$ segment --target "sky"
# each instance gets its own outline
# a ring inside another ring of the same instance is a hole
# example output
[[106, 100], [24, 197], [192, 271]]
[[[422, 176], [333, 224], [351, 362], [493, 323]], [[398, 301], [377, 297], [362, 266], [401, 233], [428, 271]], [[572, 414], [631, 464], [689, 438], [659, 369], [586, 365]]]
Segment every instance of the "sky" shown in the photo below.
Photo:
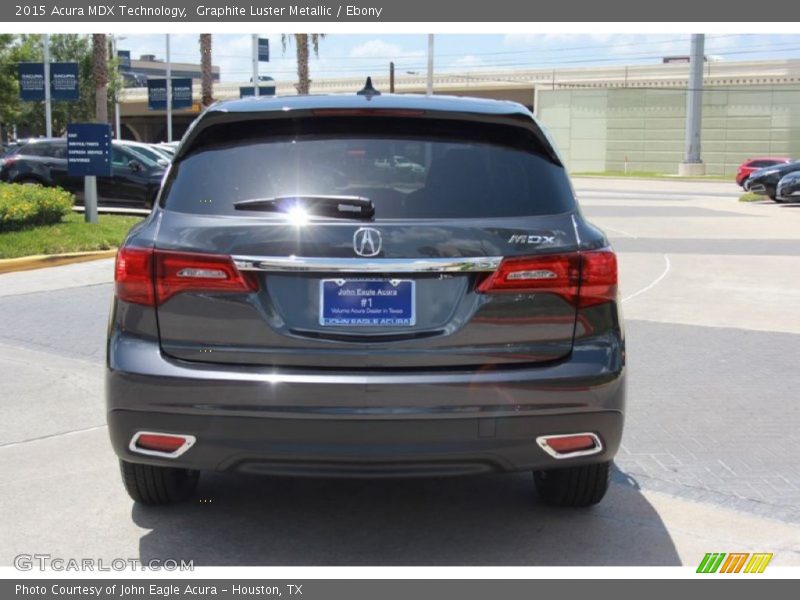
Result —
[[[663, 56], [689, 54], [689, 35], [675, 33], [655, 35], [608, 34], [586, 35], [547, 34], [469, 35], [440, 34], [435, 36], [435, 72], [472, 72], [489, 69], [559, 68], [660, 63]], [[388, 63], [394, 60], [397, 74], [412, 72], [425, 73], [427, 61], [427, 36], [423, 34], [381, 35], [331, 34], [321, 40], [318, 58], [310, 60], [311, 77], [363, 77], [388, 73]], [[800, 35], [719, 34], [707, 34], [705, 53], [712, 60], [731, 61], [800, 58]], [[251, 78], [251, 34], [213, 34], [213, 63], [221, 68], [221, 82], [246, 82]], [[295, 80], [294, 46], [290, 44], [284, 53], [281, 44], [281, 35], [260, 35], [270, 38], [271, 62], [260, 64], [259, 75], [269, 75], [280, 81]], [[154, 54], [159, 58], [165, 58], [165, 35], [131, 35], [118, 40], [118, 49], [129, 50], [134, 60], [143, 54]], [[171, 55], [174, 62], [200, 63], [197, 34], [172, 34], [171, 39]]]

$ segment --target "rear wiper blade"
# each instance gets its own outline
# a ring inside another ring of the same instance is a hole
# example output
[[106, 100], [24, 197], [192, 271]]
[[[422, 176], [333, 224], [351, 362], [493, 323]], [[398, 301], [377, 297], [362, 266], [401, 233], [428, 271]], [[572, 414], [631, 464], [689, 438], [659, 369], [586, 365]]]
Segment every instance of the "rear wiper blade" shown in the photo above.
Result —
[[322, 195], [303, 194], [299, 195], [288, 195], [259, 198], [238, 201], [233, 204], [235, 210], [246, 210], [291, 213], [297, 210], [302, 210], [311, 215], [338, 218], [361, 219], [373, 219], [375, 212], [374, 203], [368, 198], [358, 196], [338, 195]]

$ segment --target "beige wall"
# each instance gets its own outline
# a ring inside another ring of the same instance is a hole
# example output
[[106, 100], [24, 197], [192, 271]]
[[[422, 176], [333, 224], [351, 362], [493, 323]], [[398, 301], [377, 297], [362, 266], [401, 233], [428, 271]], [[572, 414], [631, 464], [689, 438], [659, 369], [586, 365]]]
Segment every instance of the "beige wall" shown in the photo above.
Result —
[[[571, 170], [576, 172], [623, 171], [626, 155], [629, 170], [675, 173], [683, 157], [686, 95], [681, 89], [611, 89], [539, 90], [537, 116], [552, 133]], [[732, 175], [743, 160], [754, 155], [787, 155], [800, 158], [800, 85], [732, 85], [722, 89], [707, 89], [704, 94], [702, 129], [702, 156], [709, 174]]]

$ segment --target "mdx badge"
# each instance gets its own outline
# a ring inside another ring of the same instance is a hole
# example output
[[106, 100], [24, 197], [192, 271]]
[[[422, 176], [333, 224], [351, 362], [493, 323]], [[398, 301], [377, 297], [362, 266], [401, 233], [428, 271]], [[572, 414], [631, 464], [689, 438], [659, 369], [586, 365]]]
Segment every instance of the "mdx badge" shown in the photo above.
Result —
[[527, 244], [531, 245], [546, 244], [555, 244], [555, 236], [524, 234], [516, 234], [509, 237], [508, 243], [513, 244]]
[[363, 227], [356, 230], [353, 237], [353, 247], [356, 254], [363, 257], [373, 257], [379, 254], [382, 248], [382, 238], [380, 233], [376, 228]]

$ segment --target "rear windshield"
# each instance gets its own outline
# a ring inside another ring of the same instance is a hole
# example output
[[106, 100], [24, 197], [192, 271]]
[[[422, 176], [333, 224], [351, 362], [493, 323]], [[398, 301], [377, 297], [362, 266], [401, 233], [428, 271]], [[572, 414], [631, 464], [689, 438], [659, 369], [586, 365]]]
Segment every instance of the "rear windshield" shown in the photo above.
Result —
[[286, 120], [265, 126], [229, 127], [200, 139], [195, 151], [175, 165], [163, 197], [163, 204], [170, 210], [193, 213], [282, 218], [280, 214], [235, 210], [234, 203], [245, 200], [291, 196], [341, 195], [368, 198], [375, 206], [375, 219], [422, 218], [482, 218], [555, 214], [574, 210], [574, 201], [565, 170], [544, 152], [540, 142], [526, 129], [511, 126], [401, 119], [340, 119], [331, 124], [320, 118], [301, 121]]

